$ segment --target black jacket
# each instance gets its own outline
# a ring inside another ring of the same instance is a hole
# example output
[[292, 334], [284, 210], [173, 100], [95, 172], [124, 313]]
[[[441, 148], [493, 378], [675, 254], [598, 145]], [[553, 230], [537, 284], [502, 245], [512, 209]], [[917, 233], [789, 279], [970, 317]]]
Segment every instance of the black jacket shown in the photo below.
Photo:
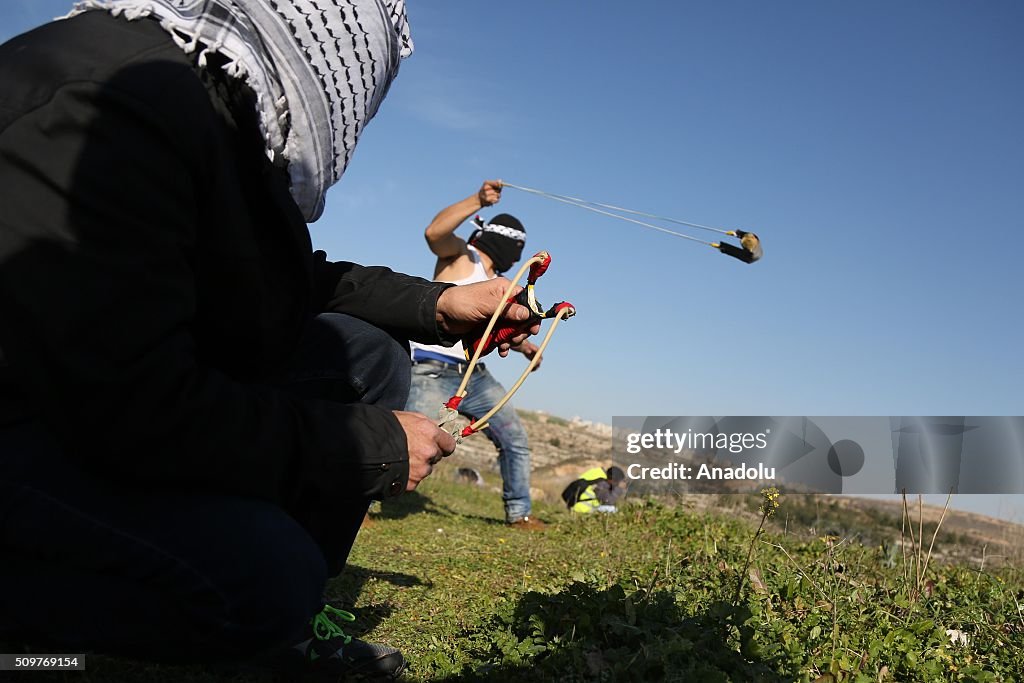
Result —
[[153, 20], [125, 21], [101, 12], [48, 24], [0, 46], [0, 391], [0, 423], [38, 419], [71, 456], [95, 471], [137, 484], [218, 491], [279, 501], [314, 498], [327, 504], [337, 496], [381, 497], [403, 491], [408, 474], [406, 437], [394, 416], [384, 408], [302, 400], [270, 388], [268, 380], [286, 365], [308, 323], [319, 311], [339, 311], [360, 317], [401, 337], [436, 343], [435, 305], [444, 286], [379, 268], [327, 262], [322, 252], [313, 253], [306, 224], [288, 192], [286, 170], [267, 161], [250, 91], [227, 78], [217, 66], [201, 71]]

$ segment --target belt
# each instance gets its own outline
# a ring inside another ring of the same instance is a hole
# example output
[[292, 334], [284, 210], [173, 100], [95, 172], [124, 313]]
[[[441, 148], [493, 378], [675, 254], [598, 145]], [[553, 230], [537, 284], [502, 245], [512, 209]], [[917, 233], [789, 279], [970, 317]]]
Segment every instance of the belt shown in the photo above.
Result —
[[[463, 374], [468, 366], [468, 363], [456, 362], [448, 362], [432, 359], [421, 359], [412, 361], [414, 365], [426, 365], [443, 369], [455, 369], [460, 375]], [[478, 363], [473, 371], [482, 371], [486, 369], [485, 363]]]

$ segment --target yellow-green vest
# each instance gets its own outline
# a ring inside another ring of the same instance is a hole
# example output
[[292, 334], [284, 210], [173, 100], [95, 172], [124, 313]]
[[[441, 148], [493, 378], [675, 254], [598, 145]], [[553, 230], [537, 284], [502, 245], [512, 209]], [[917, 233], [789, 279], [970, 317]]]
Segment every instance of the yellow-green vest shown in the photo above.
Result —
[[[586, 513], [591, 512], [601, 504], [597, 497], [593, 483], [583, 491], [575, 505], [571, 508], [573, 512]], [[579, 478], [589, 481], [599, 481], [607, 478], [607, 474], [603, 468], [595, 467], [583, 473]]]

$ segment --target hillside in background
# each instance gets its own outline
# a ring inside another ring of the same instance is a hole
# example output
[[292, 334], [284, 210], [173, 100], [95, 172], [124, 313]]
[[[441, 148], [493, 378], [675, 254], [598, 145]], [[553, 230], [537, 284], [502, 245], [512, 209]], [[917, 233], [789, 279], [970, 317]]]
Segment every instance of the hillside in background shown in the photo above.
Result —
[[[583, 471], [595, 466], [605, 467], [612, 463], [611, 426], [573, 418], [567, 419], [538, 411], [518, 410], [530, 440], [533, 469], [533, 498], [558, 505], [560, 492]], [[894, 547], [899, 543], [903, 512], [901, 502], [838, 496], [792, 495], [782, 523], [791, 526], [793, 532], [812, 536], [825, 534], [856, 539], [862, 544]], [[950, 542], [938, 557], [973, 562], [977, 565], [1008, 562], [1024, 562], [1024, 526], [979, 514], [949, 509], [942, 522], [942, 539]], [[465, 440], [453, 455], [437, 468], [438, 476], [453, 478], [458, 467], [471, 467], [489, 476], [491, 490], [499, 491], [500, 481], [495, 448], [484, 435], [476, 435]], [[749, 496], [719, 494], [690, 494], [679, 497], [682, 505], [695, 510], [709, 509], [756, 517], [756, 509], [749, 509]], [[942, 513], [939, 507], [924, 505], [919, 512], [915, 499], [908, 499], [912, 519], [925, 525], [927, 534], [934, 529]]]

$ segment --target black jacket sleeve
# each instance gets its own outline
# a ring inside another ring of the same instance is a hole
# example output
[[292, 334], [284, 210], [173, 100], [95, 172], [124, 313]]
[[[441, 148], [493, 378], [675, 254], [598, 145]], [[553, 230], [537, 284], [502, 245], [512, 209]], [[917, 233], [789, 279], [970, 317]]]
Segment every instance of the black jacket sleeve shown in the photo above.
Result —
[[390, 332], [397, 337], [425, 343], [435, 344], [445, 340], [436, 326], [436, 302], [442, 291], [453, 285], [397, 273], [383, 266], [363, 266], [347, 262], [327, 262], [325, 252], [317, 250], [314, 254], [314, 275], [318, 309], [349, 314]]
[[[404, 432], [391, 412], [375, 406], [301, 400], [281, 391], [237, 380], [199, 360], [195, 330], [199, 297], [193, 270], [198, 231], [210, 228], [202, 219], [203, 204], [214, 196], [203, 148], [212, 132], [190, 130], [185, 137], [146, 101], [104, 83], [73, 80], [52, 93], [39, 106], [14, 115], [0, 107], [0, 340], [11, 373], [44, 425], [55, 434], [70, 456], [113, 478], [156, 485], [182, 485], [274, 500], [380, 497], [404, 491], [409, 469]], [[179, 69], [157, 74], [159, 87], [200, 102], [208, 94]], [[422, 302], [431, 292], [426, 285], [416, 287], [413, 299]], [[186, 118], [180, 128], [200, 125]]]

